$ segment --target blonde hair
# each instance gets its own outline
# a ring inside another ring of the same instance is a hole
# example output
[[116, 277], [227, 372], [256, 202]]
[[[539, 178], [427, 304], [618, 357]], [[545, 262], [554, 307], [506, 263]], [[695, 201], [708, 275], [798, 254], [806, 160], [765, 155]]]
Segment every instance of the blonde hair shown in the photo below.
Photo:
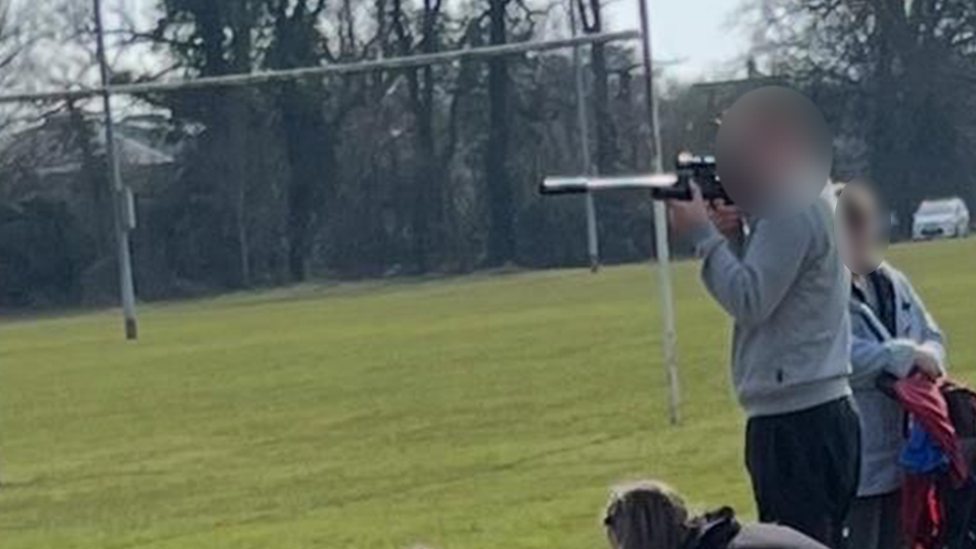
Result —
[[677, 492], [667, 485], [657, 481], [645, 480], [619, 486], [613, 489], [606, 510], [603, 521], [611, 547], [615, 549], [681, 549], [693, 531], [689, 521], [689, 511], [684, 501]]

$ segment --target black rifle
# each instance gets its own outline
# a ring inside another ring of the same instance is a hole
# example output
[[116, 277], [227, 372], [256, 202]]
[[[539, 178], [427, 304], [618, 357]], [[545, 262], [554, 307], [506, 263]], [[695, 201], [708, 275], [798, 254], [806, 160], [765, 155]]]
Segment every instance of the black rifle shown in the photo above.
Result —
[[690, 182], [694, 181], [700, 188], [704, 199], [709, 202], [721, 199], [727, 204], [733, 203], [722, 186], [718, 175], [714, 157], [693, 155], [689, 153], [682, 153], [677, 156], [675, 164], [675, 173], [665, 174], [600, 177], [547, 177], [540, 190], [542, 194], [550, 195], [563, 194], [575, 194], [608, 190], [650, 190], [653, 198], [659, 200], [691, 200]]

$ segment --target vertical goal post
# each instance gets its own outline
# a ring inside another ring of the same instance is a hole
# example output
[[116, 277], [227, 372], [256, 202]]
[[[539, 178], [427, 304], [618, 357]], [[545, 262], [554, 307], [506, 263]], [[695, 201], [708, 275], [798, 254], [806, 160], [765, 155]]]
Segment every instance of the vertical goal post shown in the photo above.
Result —
[[[590, 152], [589, 121], [586, 107], [585, 80], [582, 61], [582, 51], [580, 46], [573, 46], [573, 55], [574, 81], [579, 135], [583, 173], [587, 175], [595, 174]], [[587, 236], [587, 250], [591, 272], [595, 274], [599, 271], [600, 263], [598, 229], [596, 214], [595, 201], [592, 193], [586, 191], [585, 197]], [[572, 37], [578, 37], [578, 24], [577, 19], [582, 19], [582, 13], [577, 15], [577, 0], [567, 0], [568, 4], [569, 21]]]
[[[658, 199], [653, 202], [654, 214], [655, 246], [658, 271], [663, 327], [663, 346], [669, 398], [669, 412], [671, 424], [676, 426], [680, 421], [680, 391], [677, 358], [677, 337], [670, 264], [670, 252], [668, 236], [668, 220], [666, 204]], [[641, 42], [646, 96], [648, 103], [647, 114], [652, 133], [652, 152], [654, 174], [659, 175], [663, 174], [663, 151], [660, 127], [659, 104], [654, 84], [651, 28], [648, 0], [636, 0], [638, 4], [642, 38]]]
[[29, 92], [0, 93], [0, 104], [33, 102], [35, 103], [92, 99], [101, 99], [105, 127], [106, 147], [120, 277], [120, 290], [126, 339], [137, 340], [136, 300], [129, 237], [134, 224], [131, 191], [122, 181], [121, 164], [115, 140], [115, 123], [112, 111], [112, 96], [172, 93], [193, 90], [251, 86], [287, 81], [378, 72], [400, 71], [434, 65], [550, 51], [571, 48], [578, 52], [579, 48], [588, 45], [640, 40], [642, 34], [635, 30], [601, 33], [550, 40], [528, 41], [439, 52], [290, 69], [261, 71], [197, 78], [112, 84], [106, 56], [100, 0], [93, 0], [99, 74], [101, 83], [99, 87]]
[[[103, 103], [113, 193], [116, 198], [114, 212], [119, 240], [119, 258], [122, 277], [120, 284], [128, 339], [135, 339], [134, 294], [128, 237], [131, 228], [130, 192], [122, 181], [117, 153], [111, 139], [115, 122], [111, 110], [111, 96], [169, 93], [191, 90], [251, 86], [279, 82], [377, 72], [399, 71], [427, 66], [567, 49], [573, 49], [578, 92], [581, 82], [579, 68], [579, 47], [626, 41], [641, 41], [647, 93], [649, 121], [653, 135], [652, 154], [656, 175], [661, 173], [661, 148], [650, 52], [650, 36], [646, 0], [638, 0], [641, 16], [641, 29], [577, 35], [574, 27], [572, 37], [466, 48], [457, 50], [281, 70], [258, 71], [247, 73], [194, 78], [112, 84], [105, 57], [99, 0], [92, 0], [95, 4], [96, 31], [101, 45], [99, 49], [101, 85], [96, 87], [30, 92], [0, 93], [0, 104], [101, 99]], [[665, 205], [656, 200], [654, 206], [659, 281], [664, 319], [663, 347], [669, 390], [669, 407], [672, 424], [678, 422], [678, 393], [675, 351], [676, 339], [674, 327]], [[592, 262], [596, 252], [592, 198], [588, 196], [589, 251]], [[585, 111], [579, 111], [580, 123], [585, 124]], [[593, 173], [586, 173], [585, 178], [593, 177]]]
[[[651, 48], [651, 32], [648, 0], [637, 0], [641, 27], [641, 56], [647, 104], [646, 115], [652, 139], [651, 143], [652, 173], [627, 176], [602, 177], [592, 174], [584, 145], [584, 175], [574, 177], [550, 177], [543, 181], [541, 191], [545, 194], [563, 194], [580, 193], [585, 194], [588, 208], [588, 222], [595, 222], [595, 215], [592, 211], [594, 191], [633, 189], [648, 191], [653, 189], [673, 186], [679, 179], [673, 174], [665, 174], [663, 170], [663, 157], [657, 95], [654, 84], [653, 63]], [[677, 336], [671, 276], [667, 210], [665, 201], [653, 199], [653, 224], [662, 320], [662, 343], [668, 393], [669, 418], [672, 425], [680, 424], [680, 388], [677, 358]], [[589, 235], [592, 269], [596, 238], [595, 229], [591, 224]], [[580, 116], [580, 127], [585, 133], [586, 125], [585, 111]], [[577, 77], [577, 95], [582, 96], [580, 81]], [[577, 58], [576, 71], [580, 70]]]
[[122, 177], [121, 160], [116, 146], [114, 122], [112, 106], [112, 94], [108, 88], [110, 81], [110, 74], [105, 43], [101, 0], [93, 0], [94, 19], [96, 34], [98, 68], [102, 87], [99, 94], [102, 101], [105, 128], [106, 156], [110, 176], [114, 229], [116, 240], [121, 302], [123, 311], [125, 339], [132, 341], [138, 339], [138, 322], [136, 312], [136, 298], [131, 254], [130, 233], [135, 227], [135, 211], [134, 198], [130, 188], [125, 186]]

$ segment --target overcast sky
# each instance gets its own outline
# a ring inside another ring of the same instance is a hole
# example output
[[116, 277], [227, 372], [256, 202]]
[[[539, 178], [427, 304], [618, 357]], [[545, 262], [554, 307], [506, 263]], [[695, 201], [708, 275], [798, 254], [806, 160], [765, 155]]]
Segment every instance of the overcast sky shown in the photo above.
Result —
[[[740, 29], [734, 28], [731, 24], [732, 16], [745, 0], [644, 0], [649, 2], [652, 28], [652, 36], [655, 60], [675, 63], [666, 65], [667, 76], [685, 81], [695, 81], [726, 78], [743, 69], [742, 57], [748, 46], [748, 36]], [[610, 18], [610, 27], [615, 30], [630, 28], [639, 28], [638, 9], [638, 0], [605, 0]], [[111, 8], [118, 9], [120, 5], [129, 13], [147, 14], [147, 5], [155, 5], [153, 0], [103, 0], [109, 13], [108, 24], [112, 24]], [[449, 3], [461, 3], [457, 0], [448, 0]]]
[[[749, 44], [748, 35], [741, 29], [734, 28], [731, 22], [736, 11], [742, 4], [742, 0], [645, 0], [649, 2], [651, 20], [653, 56], [657, 60], [676, 63], [667, 65], [666, 75], [686, 81], [711, 80], [725, 78], [745, 70], [741, 60]], [[610, 0], [609, 9], [614, 29], [639, 28], [638, 9], [638, 0]]]
[[[639, 29], [638, 1], [648, 1], [650, 9], [654, 57], [665, 70], [666, 78], [690, 82], [728, 78], [744, 73], [743, 58], [749, 44], [747, 32], [732, 25], [733, 16], [747, 0], [605, 0], [608, 17], [608, 30]], [[136, 21], [144, 21], [149, 25], [153, 18], [152, 6], [158, 5], [158, 0], [103, 0], [106, 16], [106, 26], [110, 29], [119, 25], [118, 12], [123, 11]], [[14, 0], [16, 6], [30, 11], [37, 0]], [[53, 45], [52, 59], [64, 58], [64, 53], [58, 45]], [[144, 63], [153, 56], [145, 57], [146, 51], [139, 51], [136, 64]], [[463, 0], [448, 0], [449, 4], [459, 3]], [[567, 5], [570, 0], [559, 0]], [[91, 0], [77, 0], [86, 3]]]

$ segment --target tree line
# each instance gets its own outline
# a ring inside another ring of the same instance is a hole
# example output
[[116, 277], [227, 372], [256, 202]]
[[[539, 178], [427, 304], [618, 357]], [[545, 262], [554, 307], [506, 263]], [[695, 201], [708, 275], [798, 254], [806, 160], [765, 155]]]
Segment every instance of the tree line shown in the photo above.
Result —
[[[579, 198], [541, 199], [536, 190], [544, 175], [582, 172], [573, 63], [568, 51], [239, 87], [200, 89], [117, 98], [126, 179], [134, 187], [140, 224], [132, 239], [139, 294], [152, 298], [334, 278], [455, 273], [511, 266], [538, 268], [586, 265], [584, 208]], [[681, 148], [709, 149], [715, 134], [712, 119], [744, 89], [772, 80], [800, 88], [819, 104], [843, 142], [839, 166], [868, 171], [884, 188], [904, 220], [917, 200], [933, 193], [972, 196], [972, 104], [975, 6], [964, 0], [923, 1], [869, 0], [858, 1], [765, 0], [742, 6], [740, 26], [755, 30], [748, 77], [707, 88], [660, 80], [663, 140], [668, 157]], [[542, 0], [146, 0], [142, 14], [114, 10], [109, 15], [114, 82], [203, 77], [344, 63], [549, 38], [567, 34], [566, 2]], [[29, 306], [114, 299], [111, 212], [97, 104], [81, 101], [22, 106], [5, 111], [0, 146], [0, 303]], [[585, 96], [595, 170], [605, 174], [643, 172], [651, 166], [646, 96], [635, 44], [606, 44], [584, 50]], [[39, 0], [27, 22], [9, 6], [0, 39], [0, 83], [5, 87], [77, 86], [92, 77], [91, 10], [71, 0]], [[601, 257], [608, 263], [646, 259], [652, 250], [650, 203], [634, 194], [597, 197]], [[573, 0], [584, 33], [605, 31], [607, 8], [601, 0]], [[64, 59], [44, 58], [59, 43]]]

